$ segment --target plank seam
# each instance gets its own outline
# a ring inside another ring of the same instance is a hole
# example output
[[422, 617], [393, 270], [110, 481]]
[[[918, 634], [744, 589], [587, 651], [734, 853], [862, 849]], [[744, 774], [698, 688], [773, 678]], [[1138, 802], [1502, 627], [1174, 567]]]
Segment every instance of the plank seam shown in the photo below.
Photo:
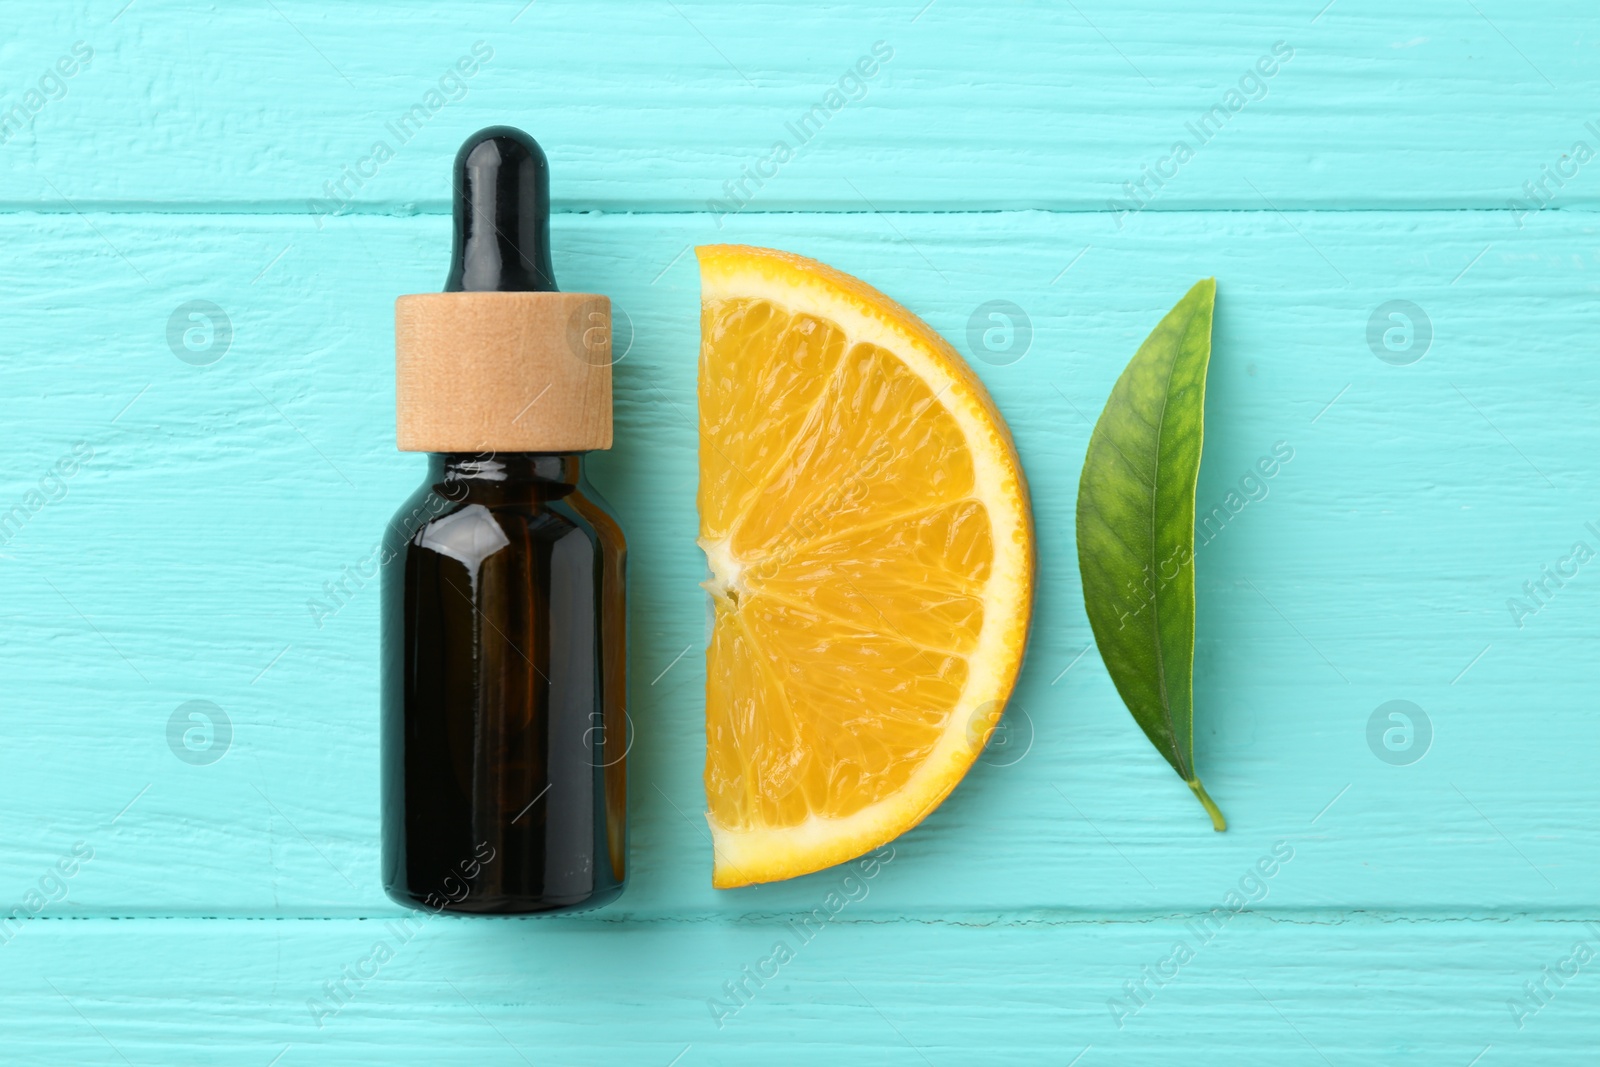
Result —
[[[1282, 911], [1245, 909], [1233, 916], [1269, 926], [1360, 926], [1536, 923], [1559, 925], [1600, 923], [1600, 911], [1553, 909], [1545, 911], [1409, 914], [1360, 909], [1322, 912], [1286, 909]], [[844, 926], [918, 926], [969, 929], [1052, 928], [1142, 926], [1199, 920], [1212, 913], [1205, 911], [1112, 915], [1049, 916], [1024, 912], [991, 918], [903, 915], [828, 919], [829, 924]], [[563, 919], [537, 916], [457, 917], [465, 921], [478, 920], [551, 923], [562, 929], [572, 930], [598, 926], [688, 926], [709, 924], [748, 926], [784, 924], [811, 917], [810, 911], [741, 914], [703, 913], [681, 915], [592, 917]], [[313, 914], [295, 915], [243, 914], [239, 915], [123, 914], [18, 916], [13, 922], [25, 923], [125, 922], [130, 923], [208, 922], [215, 923], [279, 922], [384, 922], [415, 912], [388, 912], [344, 915]]]
[[[174, 216], [312, 218], [303, 209], [267, 204], [211, 205], [173, 205], [170, 211], [146, 203], [78, 201], [78, 209], [49, 205], [0, 202], [0, 216], [128, 215], [167, 218]], [[1517, 215], [1519, 210], [1505, 207], [1437, 205], [1433, 206], [1291, 207], [1279, 210], [1237, 207], [1151, 208], [1141, 214], [1174, 215], [1229, 215], [1446, 214]], [[922, 216], [1024, 215], [1101, 216], [1112, 218], [1118, 213], [1098, 208], [1029, 207], [954, 209], [891, 209], [878, 212], [821, 208], [742, 212], [740, 217], [847, 216], [855, 215]], [[613, 217], [712, 216], [716, 213], [697, 209], [552, 209], [552, 217]], [[384, 218], [449, 217], [448, 205], [437, 209], [407, 206], [349, 211], [331, 218]], [[1592, 205], [1574, 204], [1545, 208], [1539, 215], [1560, 213], [1593, 214], [1600, 210], [1599, 203]]]

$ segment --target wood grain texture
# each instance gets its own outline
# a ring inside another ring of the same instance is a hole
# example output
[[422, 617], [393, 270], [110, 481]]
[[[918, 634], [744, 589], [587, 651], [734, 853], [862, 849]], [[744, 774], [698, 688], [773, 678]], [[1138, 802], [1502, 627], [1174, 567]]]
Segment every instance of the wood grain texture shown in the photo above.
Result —
[[[116, 18], [118, 4], [67, 3], [19, 10], [0, 54], [13, 77], [0, 98], [8, 109], [78, 40], [93, 50], [93, 60], [3, 145], [0, 203], [37, 211], [108, 205], [165, 210], [256, 204], [303, 215], [331, 182], [361, 211], [444, 212], [446, 163], [468, 132], [504, 121], [533, 130], [554, 162], [556, 204], [566, 210], [704, 210], [748, 169], [765, 173], [749, 210], [990, 207], [1101, 210], [1152, 167], [1169, 176], [1148, 186], [1154, 209], [1304, 207], [1504, 207], [1550, 167], [1570, 175], [1546, 186], [1553, 207], [1594, 207], [1600, 200], [1600, 172], [1561, 159], [1579, 139], [1600, 152], [1600, 62], [1600, 15], [1561, 0], [1480, 4], [1435, 0], [1396, 6], [1368, 0], [1290, 4], [1251, 0], [1185, 16], [1165, 2], [997, 5], [961, 0], [908, 0], [888, 5], [691, 2], [664, 4], [496, 1], [465, 8], [416, 1], [387, 5], [379, 27], [365, 6], [281, 0], [270, 7], [137, 2]], [[894, 53], [869, 80], [845, 81], [837, 107], [792, 133], [880, 41]], [[478, 41], [493, 55], [469, 78], [439, 84]], [[402, 130], [397, 124], [420, 102], [433, 109]], [[779, 139], [797, 155], [770, 159]], [[1280, 41], [1293, 57], [1279, 64], [1272, 51]], [[1194, 158], [1174, 158], [1180, 140]]]
[[[1571, 957], [1575, 943], [1600, 944], [1593, 927], [1564, 922], [1393, 922], [1357, 917], [1334, 923], [1286, 924], [1248, 913], [1232, 918], [1204, 943], [1187, 921], [960, 924], [852, 921], [845, 914], [804, 934], [784, 923], [580, 923], [435, 919], [406, 936], [374, 922], [241, 922], [184, 920], [107, 924], [38, 922], [6, 946], [0, 1007], [9, 1063], [195, 1063], [373, 1065], [447, 1063], [611, 1065], [744, 1064], [770, 1056], [794, 1065], [866, 1062], [913, 1065], [1095, 1063], [1156, 1067], [1173, 1062], [1302, 1064], [1397, 1063], [1459, 1067], [1490, 1048], [1482, 1061], [1538, 1066], [1592, 1064], [1592, 1036], [1600, 1017], [1591, 974], [1583, 970], [1535, 1011], [1515, 1015], [1508, 1004], [1547, 966]], [[1187, 963], [1168, 964], [1180, 942], [1193, 949]], [[1129, 1012], [1128, 982], [1145, 1003]], [[889, 866], [878, 880], [912, 876]], [[781, 942], [793, 958], [771, 963]]]
[[[1600, 631], [1599, 363], [1600, 164], [1563, 160], [1597, 117], [1596, 14], [1559, 3], [1279, 4], [853, 5], [538, 3], [224, 6], [120, 0], [17, 8], [0, 43], [0, 442], [6, 458], [0, 494], [0, 917], [0, 1034], [6, 1063], [982, 1063], [1589, 1064], [1600, 1030], [1590, 973], [1548, 981], [1600, 918], [1593, 657]], [[1033, 488], [1041, 564], [1035, 631], [1005, 737], [861, 894], [835, 870], [784, 884], [716, 894], [701, 813], [702, 559], [694, 546], [696, 243], [721, 240], [790, 248], [859, 275], [917, 312], [968, 355], [1012, 427]], [[557, 273], [565, 290], [608, 293], [634, 338], [615, 375], [617, 449], [591, 463], [631, 542], [632, 885], [619, 906], [567, 922], [432, 922], [320, 1030], [306, 1004], [402, 915], [377, 886], [376, 582], [362, 576], [384, 523], [424, 470], [394, 448], [392, 299], [439, 288], [446, 266], [445, 174], [461, 137], [491, 122], [522, 123], [555, 163]], [[1198, 508], [1197, 758], [1233, 829], [1217, 836], [1126, 715], [1091, 647], [1076, 570], [1073, 498], [1092, 419], [1139, 341], [1190, 283], [1220, 280]], [[895, 55], [739, 213], [706, 208], [879, 39]], [[1107, 206], [1281, 39], [1295, 54], [1136, 214]], [[308, 207], [480, 39], [495, 55], [336, 211]], [[706, 1004], [832, 894], [859, 895], [722, 1029]], [[1107, 1004], [1216, 909], [1244, 909], [1120, 1030]], [[989, 300], [1016, 302], [1033, 331], [1022, 358], [978, 351], [968, 323]], [[1383, 748], [1383, 706], [1398, 699], [1420, 707], [1432, 732], [1421, 760]], [[95, 55], [21, 126], [5, 117], [78, 40]], [[190, 701], [227, 714], [231, 735], [202, 763]], [[1543, 979], [1554, 993], [1520, 1028], [1506, 1002]], [[1392, 302], [1428, 331], [1384, 335]], [[1280, 442], [1293, 458], [1255, 475]]]
[[[1600, 378], [1583, 345], [1600, 324], [1592, 269], [1597, 231], [1576, 214], [1546, 216], [1536, 243], [1498, 245], [1495, 213], [1337, 214], [1160, 215], [1162, 231], [1095, 247], [1060, 278], [1095, 222], [1078, 214], [800, 215], [740, 220], [737, 236], [811, 254], [880, 284], [970, 353], [966, 320], [980, 303], [1001, 295], [1030, 310], [1033, 347], [1014, 364], [972, 361], [1010, 422], [1029, 470], [1041, 543], [1041, 582], [1033, 642], [1016, 697], [1019, 759], [995, 754], [904, 845], [902, 863], [921, 874], [872, 899], [882, 914], [997, 914], [1016, 909], [1152, 913], [1206, 907], [1271, 840], [1316, 840], [1277, 903], [1291, 908], [1456, 909], [1478, 914], [1586, 907], [1599, 868], [1585, 648], [1600, 591], [1580, 572], [1519, 628], [1505, 604], [1599, 520], [1584, 459], [1600, 442], [1592, 411]], [[310, 241], [275, 217], [14, 216], [1, 223], [8, 246], [60, 258], [47, 282], [20, 255], [1, 282], [12, 295], [9, 389], [0, 416], [18, 471], [12, 498], [78, 439], [95, 455], [5, 548], [12, 773], [0, 788], [8, 874], [21, 879], [65, 843], [103, 828], [105, 847], [71, 898], [80, 914], [391, 914], [376, 883], [376, 588], [347, 583], [347, 602], [318, 624], [308, 604], [356, 570], [422, 466], [393, 450], [390, 293], [424, 289], [440, 270], [446, 220], [355, 218]], [[607, 289], [634, 325], [634, 345], [616, 369], [616, 450], [595, 459], [597, 484], [618, 509], [632, 546], [633, 887], [613, 916], [768, 913], [804, 906], [824, 877], [720, 895], [710, 890], [701, 788], [702, 562], [693, 544], [695, 275], [683, 248], [707, 234], [705, 217], [564, 217], [557, 228], [558, 274], [572, 288]], [[1125, 714], [1088, 644], [1071, 535], [1075, 484], [1093, 413], [1132, 349], [1195, 277], [1213, 269], [1220, 281], [1199, 511], [1220, 503], [1280, 440], [1294, 455], [1198, 553], [1197, 756], [1235, 831], [1216, 836]], [[175, 359], [164, 332], [171, 309], [204, 293], [235, 320], [230, 351], [206, 368]], [[1399, 295], [1426, 309], [1435, 335], [1423, 360], [1403, 368], [1378, 360], [1365, 339], [1371, 311]], [[1411, 767], [1382, 763], [1367, 746], [1368, 717], [1391, 698], [1415, 701], [1433, 720], [1432, 752]], [[234, 721], [233, 749], [210, 767], [180, 763], [168, 746], [168, 718], [189, 699], [215, 701]], [[1538, 729], [1519, 719], [1530, 676], [1539, 678]]]

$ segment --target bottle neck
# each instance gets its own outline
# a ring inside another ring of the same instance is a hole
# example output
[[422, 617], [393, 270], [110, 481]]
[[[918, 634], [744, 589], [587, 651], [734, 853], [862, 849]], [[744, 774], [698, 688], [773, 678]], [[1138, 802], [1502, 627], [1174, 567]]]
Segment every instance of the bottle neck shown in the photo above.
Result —
[[432, 482], [462, 486], [467, 489], [506, 487], [512, 485], [543, 484], [554, 490], [569, 491], [577, 487], [582, 477], [582, 460], [585, 453], [518, 453], [483, 452], [479, 453], [430, 453], [429, 477]]

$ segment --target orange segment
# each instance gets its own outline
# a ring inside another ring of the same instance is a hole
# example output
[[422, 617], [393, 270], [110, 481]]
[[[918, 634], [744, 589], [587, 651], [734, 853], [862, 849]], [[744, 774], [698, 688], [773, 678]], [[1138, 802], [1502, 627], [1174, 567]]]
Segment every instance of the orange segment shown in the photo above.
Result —
[[970, 654], [982, 625], [982, 593], [992, 555], [988, 514], [979, 502], [969, 499], [895, 517], [876, 526], [866, 525], [838, 533], [825, 540], [796, 547], [785, 556], [764, 560], [749, 570], [746, 582], [764, 595], [811, 607], [817, 612], [862, 629], [882, 628], [886, 618], [894, 620], [899, 636], [916, 646]]
[[[876, 518], [966, 498], [972, 487], [972, 469], [963, 434], [949, 414], [937, 404], [932, 390], [889, 353], [862, 343], [848, 351], [835, 377], [781, 468], [767, 470], [770, 480], [757, 499], [749, 501], [732, 538], [732, 549], [743, 558], [760, 558], [782, 542], [865, 525]], [[893, 436], [884, 436], [885, 421], [896, 421]]]
[[772, 470], [800, 430], [804, 420], [831, 377], [843, 351], [843, 335], [828, 322], [788, 314], [766, 301], [732, 301], [720, 308], [714, 317], [708, 307], [701, 316], [705, 343], [714, 345], [722, 356], [715, 366], [716, 379], [703, 378], [700, 387], [701, 437], [715, 446], [701, 451], [702, 507], [711, 506], [717, 510], [702, 513], [703, 525], [723, 537], [759, 486], [753, 479], [760, 473]]
[[953, 349], [919, 319], [865, 284], [815, 261], [769, 249], [711, 245], [699, 249], [703, 294], [700, 382], [700, 542], [710, 565], [715, 628], [707, 652], [707, 814], [715, 845], [714, 884], [721, 888], [792, 877], [847, 860], [882, 844], [920, 822], [953, 789], [982, 748], [1020, 668], [1031, 608], [1034, 548], [1026, 485], [1007, 430], [982, 386]]

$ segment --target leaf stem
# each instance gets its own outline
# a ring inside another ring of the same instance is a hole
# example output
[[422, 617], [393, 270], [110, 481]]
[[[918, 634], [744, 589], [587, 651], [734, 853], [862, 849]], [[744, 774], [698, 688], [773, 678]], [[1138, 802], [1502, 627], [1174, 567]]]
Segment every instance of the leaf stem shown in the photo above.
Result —
[[1218, 832], [1223, 832], [1228, 828], [1224, 815], [1209, 795], [1197, 777], [1196, 779], [1186, 780], [1189, 786], [1210, 816], [1213, 823], [1213, 829]]

